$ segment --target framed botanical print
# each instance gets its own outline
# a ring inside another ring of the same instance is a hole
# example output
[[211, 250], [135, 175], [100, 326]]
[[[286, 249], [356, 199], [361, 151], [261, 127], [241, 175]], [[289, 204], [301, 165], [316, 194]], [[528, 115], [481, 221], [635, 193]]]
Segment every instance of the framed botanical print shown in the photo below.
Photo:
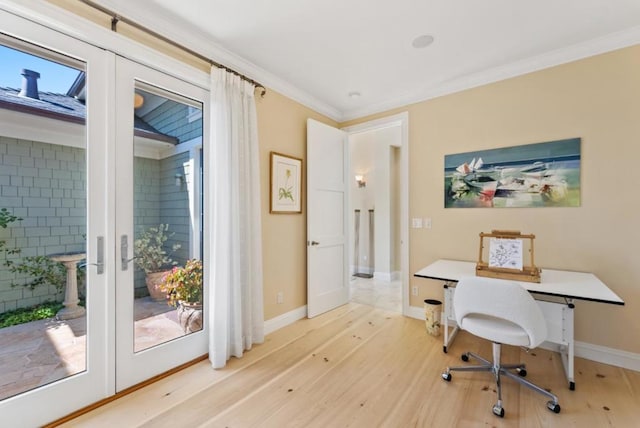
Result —
[[302, 184], [302, 160], [297, 158], [274, 152], [270, 152], [270, 213], [301, 213], [302, 209], [301, 200], [302, 192], [301, 188]]

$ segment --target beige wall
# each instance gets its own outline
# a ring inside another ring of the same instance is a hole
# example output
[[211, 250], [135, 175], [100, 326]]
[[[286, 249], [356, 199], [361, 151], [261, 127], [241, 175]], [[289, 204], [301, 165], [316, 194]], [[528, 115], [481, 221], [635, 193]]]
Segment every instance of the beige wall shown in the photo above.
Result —
[[[640, 299], [640, 229], [638, 224], [640, 205], [637, 188], [640, 183], [639, 170], [635, 165], [640, 158], [640, 45], [420, 103], [375, 116], [380, 117], [404, 110], [409, 110], [410, 166], [410, 217], [432, 217], [433, 229], [410, 229], [410, 273], [440, 258], [448, 258], [476, 261], [479, 242], [478, 233], [498, 229], [519, 230], [536, 235], [536, 264], [542, 267], [593, 272], [626, 301], [625, 307], [578, 301], [576, 313], [576, 340], [633, 352], [640, 353], [640, 317], [638, 307]], [[443, 209], [443, 179], [444, 155], [449, 154], [555, 140], [572, 137], [582, 137], [581, 192], [582, 203], [580, 208]], [[411, 306], [421, 306], [422, 298], [442, 296], [442, 286], [439, 282], [411, 277], [411, 285], [419, 286], [420, 296], [411, 298]], [[374, 118], [370, 117], [342, 125], [349, 125]]]
[[[272, 151], [303, 159], [303, 175], [306, 170], [306, 119], [311, 118], [332, 126], [338, 126], [335, 122], [270, 89], [265, 97], [257, 101], [258, 132], [259, 136], [262, 198], [264, 293], [264, 303], [265, 321], [306, 305], [306, 191], [303, 191], [303, 214], [269, 214], [269, 155]], [[276, 303], [277, 292], [283, 292], [284, 301], [281, 305]], [[303, 189], [307, 188], [303, 177]]]

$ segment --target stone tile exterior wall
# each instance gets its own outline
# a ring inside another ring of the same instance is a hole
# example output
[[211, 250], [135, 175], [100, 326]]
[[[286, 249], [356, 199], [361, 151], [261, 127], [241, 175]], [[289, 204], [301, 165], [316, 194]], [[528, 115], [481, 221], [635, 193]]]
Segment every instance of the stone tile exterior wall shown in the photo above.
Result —
[[183, 164], [189, 161], [189, 153], [185, 152], [177, 155], [166, 158], [160, 161], [161, 192], [160, 209], [160, 222], [169, 225], [169, 231], [175, 234], [167, 241], [170, 249], [174, 243], [180, 244], [181, 248], [176, 251], [174, 258], [179, 265], [184, 265], [189, 257], [189, 251], [190, 239], [189, 235], [190, 221], [189, 199], [185, 180], [183, 179], [180, 186], [176, 186], [175, 174], [178, 169], [184, 178], [185, 175]]
[[[13, 214], [23, 219], [0, 231], [0, 239], [6, 242], [6, 248], [18, 248], [22, 251], [17, 255], [0, 254], [0, 313], [21, 307], [28, 307], [49, 300], [61, 301], [64, 296], [52, 287], [41, 286], [33, 290], [23, 287], [12, 287], [12, 283], [23, 284], [29, 279], [10, 272], [4, 263], [7, 258], [17, 262], [23, 257], [85, 250], [86, 224], [86, 165], [84, 149], [4, 137], [0, 137], [0, 208], [6, 208]], [[135, 157], [134, 163], [134, 223], [136, 236], [146, 228], [164, 223], [170, 225], [169, 231], [175, 234], [167, 244], [167, 250], [175, 243], [182, 245], [173, 258], [182, 266], [189, 257], [189, 203], [186, 180], [176, 187], [176, 174], [187, 175], [183, 165], [190, 160], [187, 152], [159, 160]], [[189, 123], [186, 104], [165, 103], [143, 118], [162, 132], [179, 138], [182, 143], [202, 135], [202, 118]], [[135, 296], [147, 295], [143, 272], [137, 267], [135, 273]], [[133, 249], [133, 239], [129, 245]]]
[[39, 256], [63, 252], [84, 251], [86, 230], [85, 149], [0, 137], [0, 208], [6, 208], [13, 214], [23, 219], [12, 223], [5, 229], [0, 229], [0, 240], [4, 240], [7, 248], [18, 248], [22, 251], [16, 255], [0, 254], [0, 313], [17, 308], [31, 306], [47, 300], [62, 300], [62, 295], [56, 293], [55, 287], [42, 286], [33, 290], [23, 287], [11, 287], [12, 283], [21, 284], [27, 281], [26, 277], [11, 273], [3, 264], [7, 258], [16, 261], [25, 256]]
[[[183, 171], [182, 165], [189, 160], [189, 153], [183, 153], [160, 160], [136, 158], [134, 165], [135, 201], [134, 199], [136, 237], [150, 227], [156, 227], [160, 224], [169, 224], [169, 232], [174, 235], [166, 242], [165, 251], [169, 252], [175, 243], [181, 246], [173, 255], [173, 259], [180, 265], [184, 265], [189, 255], [189, 206], [187, 190], [185, 185], [176, 186], [175, 176], [178, 170]], [[141, 269], [136, 268], [135, 281], [136, 296], [141, 296], [146, 294], [145, 274]]]
[[[86, 202], [85, 181], [86, 169], [84, 149], [0, 137], [0, 208], [6, 208], [13, 214], [23, 219], [12, 223], [5, 229], [0, 229], [0, 240], [4, 240], [7, 248], [19, 248], [21, 252], [15, 255], [0, 254], [0, 313], [21, 307], [28, 307], [49, 300], [62, 300], [63, 295], [56, 292], [55, 287], [40, 286], [34, 290], [24, 287], [12, 287], [12, 283], [19, 284], [27, 282], [28, 277], [11, 273], [4, 264], [6, 258], [18, 263], [24, 257], [85, 250], [86, 222]], [[169, 224], [174, 235], [168, 244], [180, 243], [181, 247], [174, 257], [179, 264], [184, 264], [189, 257], [189, 209], [186, 185], [175, 186], [175, 173], [189, 158], [188, 152], [160, 160], [135, 158], [134, 166], [135, 224], [136, 232], [161, 223]], [[136, 296], [146, 295], [144, 274], [140, 269], [136, 269], [135, 278]]]

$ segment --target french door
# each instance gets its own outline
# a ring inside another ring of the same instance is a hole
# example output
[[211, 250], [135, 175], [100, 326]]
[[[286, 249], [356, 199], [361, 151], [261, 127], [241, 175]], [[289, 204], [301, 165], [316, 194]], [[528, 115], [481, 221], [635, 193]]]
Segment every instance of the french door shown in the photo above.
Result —
[[[203, 253], [206, 225], [202, 225], [205, 206], [206, 158], [207, 92], [201, 88], [3, 11], [0, 5], [0, 62], [3, 68], [15, 68], [15, 81], [1, 76], [0, 101], [0, 314], [49, 301], [63, 303], [58, 316], [0, 328], [0, 412], [3, 427], [40, 426], [207, 353], [207, 290], [202, 279], [208, 268]], [[192, 276], [191, 301], [174, 291], [177, 283], [164, 273], [148, 286], [148, 278], [160, 268]], [[55, 88], [47, 86], [51, 80], [61, 80]], [[42, 283], [43, 272], [50, 274]]]
[[64, 301], [64, 306], [57, 311], [58, 316], [28, 322], [3, 325], [0, 329], [0, 404], [1, 426], [39, 426], [112, 394], [114, 355], [108, 302], [113, 302], [113, 256], [110, 250], [108, 183], [107, 159], [108, 113], [108, 75], [113, 62], [107, 52], [0, 10], [0, 48], [2, 75], [0, 86], [0, 206], [5, 216], [0, 235], [0, 314], [11, 314], [23, 309]]
[[116, 57], [116, 154], [115, 171], [116, 305], [116, 387], [119, 391], [207, 353], [206, 306], [196, 309], [181, 307], [181, 302], [166, 297], [171, 291], [166, 273], [191, 267], [199, 274], [200, 302], [208, 290], [202, 290], [202, 271], [208, 268], [203, 266], [202, 243], [203, 177], [207, 175], [201, 164], [206, 114], [202, 114], [207, 93], [203, 89], [121, 57]]

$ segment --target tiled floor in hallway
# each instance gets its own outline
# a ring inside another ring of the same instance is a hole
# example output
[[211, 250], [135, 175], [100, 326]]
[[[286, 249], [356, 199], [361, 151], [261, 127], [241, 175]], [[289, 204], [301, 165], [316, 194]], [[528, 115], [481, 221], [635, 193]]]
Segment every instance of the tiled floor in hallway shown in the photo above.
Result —
[[400, 280], [390, 282], [377, 280], [373, 278], [364, 278], [352, 277], [350, 283], [350, 301], [365, 304], [378, 308], [402, 313], [402, 288]]

